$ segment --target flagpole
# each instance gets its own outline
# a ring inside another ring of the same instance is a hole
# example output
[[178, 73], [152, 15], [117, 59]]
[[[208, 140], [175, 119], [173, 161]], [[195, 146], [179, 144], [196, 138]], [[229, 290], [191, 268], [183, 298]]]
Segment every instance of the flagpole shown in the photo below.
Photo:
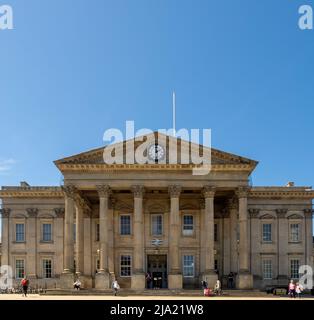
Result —
[[176, 101], [175, 92], [173, 91], [172, 99], [173, 101], [172, 100], [173, 104], [172, 102], [173, 106], [172, 110], [173, 112], [173, 135], [175, 138], [176, 132]]

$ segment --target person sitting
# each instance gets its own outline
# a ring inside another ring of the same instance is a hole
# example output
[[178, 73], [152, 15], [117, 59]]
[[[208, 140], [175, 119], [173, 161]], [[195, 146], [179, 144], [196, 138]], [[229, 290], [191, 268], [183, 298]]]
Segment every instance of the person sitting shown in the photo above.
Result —
[[222, 292], [221, 288], [221, 284], [220, 280], [217, 280], [215, 285], [214, 288], [214, 292], [215, 294], [220, 296]]
[[77, 279], [74, 283], [73, 285], [75, 290], [76, 289], [78, 292], [81, 288], [81, 283], [79, 279]]

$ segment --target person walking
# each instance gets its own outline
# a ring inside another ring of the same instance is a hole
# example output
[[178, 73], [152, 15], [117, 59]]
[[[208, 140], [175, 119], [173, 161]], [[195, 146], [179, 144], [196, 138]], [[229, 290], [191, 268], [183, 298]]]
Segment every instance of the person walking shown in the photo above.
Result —
[[150, 272], [147, 272], [146, 276], [147, 288], [150, 289], [152, 288], [152, 276]]
[[114, 291], [114, 295], [117, 296], [118, 292], [118, 291], [120, 288], [120, 287], [116, 279], [115, 279], [112, 284], [112, 287]]
[[27, 293], [29, 285], [29, 281], [26, 276], [21, 280], [21, 285], [23, 290], [23, 294], [26, 298], [27, 297]]
[[290, 280], [289, 286], [288, 289], [288, 294], [290, 298], [294, 298], [296, 297], [295, 292], [295, 285], [293, 280]]
[[233, 283], [234, 279], [233, 281], [234, 276], [232, 272], [230, 272], [228, 276], [228, 287], [229, 289], [233, 289]]
[[304, 289], [302, 285], [300, 283], [296, 283], [295, 291], [298, 298], [301, 298], [301, 295]]

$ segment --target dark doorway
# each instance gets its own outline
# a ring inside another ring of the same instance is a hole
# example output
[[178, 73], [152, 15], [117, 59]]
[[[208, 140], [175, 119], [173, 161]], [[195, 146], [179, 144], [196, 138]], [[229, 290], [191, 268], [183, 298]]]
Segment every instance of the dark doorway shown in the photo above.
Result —
[[146, 282], [147, 288], [154, 289], [159, 289], [166, 288], [168, 287], [167, 280], [167, 255], [148, 255], [147, 258], [147, 273]]

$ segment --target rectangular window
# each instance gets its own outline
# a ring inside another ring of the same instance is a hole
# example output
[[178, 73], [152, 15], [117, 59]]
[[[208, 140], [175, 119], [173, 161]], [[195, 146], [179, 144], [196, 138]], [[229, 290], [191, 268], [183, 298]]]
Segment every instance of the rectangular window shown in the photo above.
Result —
[[151, 218], [152, 230], [152, 235], [162, 235], [163, 231], [163, 216], [160, 214], [152, 214]]
[[100, 224], [98, 223], [96, 223], [96, 241], [100, 241]]
[[271, 242], [272, 240], [272, 225], [268, 223], [264, 223], [266, 224], [263, 224], [263, 228], [262, 232], [263, 238], [263, 242]]
[[130, 277], [131, 275], [132, 268], [131, 263], [131, 255], [121, 255], [120, 260], [120, 276], [123, 277]]
[[123, 235], [131, 235], [131, 216], [129, 215], [121, 215], [120, 218], [120, 234]]
[[267, 260], [263, 260], [262, 266], [263, 270], [263, 278], [266, 279], [272, 279], [272, 261], [268, 259]]
[[290, 241], [293, 242], [299, 242], [300, 240], [300, 224], [296, 223], [292, 223], [294, 224], [290, 224]]
[[25, 240], [25, 225], [20, 223], [17, 223], [16, 226], [16, 242], [24, 242]]
[[23, 259], [20, 259], [16, 260], [15, 270], [16, 272], [16, 278], [18, 279], [22, 279], [25, 275], [25, 261]]
[[294, 260], [290, 260], [290, 277], [293, 279], [298, 279], [299, 277], [299, 266], [300, 264], [298, 259], [292, 259]]
[[42, 226], [42, 232], [43, 232], [42, 236], [42, 240], [45, 241], [52, 241], [52, 224], [48, 223], [44, 223]]
[[193, 235], [194, 229], [194, 219], [193, 215], [184, 215], [183, 218], [183, 235], [188, 236]]
[[194, 277], [194, 256], [192, 255], [184, 255], [183, 258], [183, 276], [186, 277]]
[[50, 259], [43, 259], [43, 278], [52, 278], [52, 260]]
[[218, 240], [218, 224], [214, 224], [214, 241], [217, 242]]

